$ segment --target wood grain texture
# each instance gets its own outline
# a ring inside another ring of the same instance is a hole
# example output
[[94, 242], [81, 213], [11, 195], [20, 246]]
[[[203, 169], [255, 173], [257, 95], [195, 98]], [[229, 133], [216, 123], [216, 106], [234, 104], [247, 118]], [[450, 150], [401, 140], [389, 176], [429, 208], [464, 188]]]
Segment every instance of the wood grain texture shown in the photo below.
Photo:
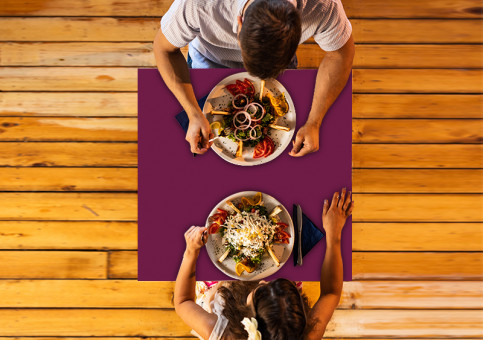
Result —
[[0, 116], [117, 116], [128, 117], [137, 116], [137, 93], [91, 92], [82, 93], [70, 92], [59, 92], [55, 93], [47, 92], [0, 92]]
[[[0, 169], [0, 191], [125, 191], [137, 191], [137, 169], [133, 168], [76, 168], [6, 167]], [[483, 193], [483, 170], [475, 169], [353, 169], [352, 173], [353, 181], [353, 192], [358, 193]]]
[[[137, 17], [125, 18], [102, 17], [98, 18], [80, 17], [55, 17], [51, 18], [33, 17], [29, 18], [15, 17], [0, 17], [0, 41], [43, 41], [47, 42], [60, 41], [123, 42], [152, 42], [160, 25], [160, 18], [141, 18]], [[428, 20], [414, 19], [403, 19], [399, 20], [387, 19], [370, 20], [364, 19], [352, 19], [353, 35], [357, 43], [483, 43], [483, 37], [480, 33], [482, 22], [477, 19]]]
[[436, 120], [432, 119], [420, 119], [412, 120], [402, 119], [398, 120], [378, 119], [353, 119], [352, 124], [352, 139], [353, 143], [417, 143], [425, 144], [434, 143], [446, 143], [450, 144], [469, 143], [483, 143], [483, 120], [479, 119], [472, 120], [466, 119], [440, 119]]
[[368, 194], [354, 194], [353, 199], [355, 203], [353, 214], [353, 221], [358, 222], [470, 222], [483, 222], [483, 195], [479, 194]]
[[124, 141], [137, 142], [137, 118], [36, 118], [26, 117], [16, 118], [12, 117], [4, 118], [0, 117], [0, 141], [96, 141], [109, 142], [115, 141], [122, 142]]
[[483, 259], [481, 252], [469, 253], [456, 253], [458, 252], [446, 253], [416, 252], [401, 253], [395, 252], [353, 252], [353, 280], [375, 280], [379, 279], [394, 280], [481, 280], [481, 269], [483, 265]]
[[0, 220], [53, 220], [74, 221], [78, 220], [93, 221], [137, 221], [137, 195], [126, 193], [0, 193], [0, 201], [2, 205], [0, 212]]
[[137, 191], [137, 168], [43, 168], [35, 167], [31, 168], [27, 167], [5, 167], [0, 169], [0, 191], [60, 191], [64, 192], [77, 191]]
[[[174, 288], [174, 282], [140, 282], [133, 280], [0, 280], [0, 289], [4, 294], [0, 304], [0, 308], [173, 308], [172, 300]], [[417, 282], [399, 281], [354, 281], [344, 283], [341, 301], [338, 309], [427, 309], [429, 305], [433, 309], [471, 309], [480, 307], [483, 300], [480, 282], [424, 281]], [[320, 293], [319, 288], [319, 282], [303, 282], [303, 290], [312, 305], [318, 298]], [[55, 299], [50, 298], [55, 295]]]
[[[425, 69], [444, 68], [481, 68], [482, 64], [483, 52], [479, 45], [398, 45], [392, 44], [388, 45], [374, 44], [356, 44], [355, 55], [353, 65], [353, 69], [364, 68], [421, 68]], [[299, 63], [298, 68], [317, 68], [325, 55], [325, 53], [317, 44], [303, 44], [298, 47], [297, 52]], [[453, 58], [456, 54], [461, 58]], [[17, 54], [12, 51], [12, 55]]]
[[[0, 279], [22, 279], [26, 278], [31, 279], [35, 278], [64, 279], [78, 278], [93, 279], [106, 279], [107, 253], [103, 252], [55, 251], [0, 251]], [[5, 328], [0, 325], [0, 330]]]
[[352, 246], [354, 251], [479, 251], [483, 251], [483, 223], [352, 223]]
[[[3, 5], [0, 9], [0, 16], [161, 16], [165, 14], [173, 0], [152, 1], [150, 0], [117, 2], [113, 0], [91, 0], [87, 1], [71, 0], [67, 2], [59, 0], [52, 0], [47, 3], [41, 0], [18, 1], [12, 0], [4, 0]], [[481, 18], [481, 3], [476, 0], [463, 0], [449, 3], [444, 0], [436, 0], [429, 2], [395, 0], [390, 2], [379, 0], [367, 0], [363, 2], [355, 0], [343, 0], [343, 5], [348, 17], [367, 18]]]
[[129, 222], [75, 222], [53, 221], [0, 221], [0, 249], [54, 249], [58, 250], [81, 249], [99, 250], [104, 249], [137, 249], [137, 223]]
[[[137, 69], [113, 67], [108, 68], [96, 67], [37, 67], [33, 68], [21, 67], [0, 67], [0, 91], [137, 91]], [[353, 92], [359, 93], [481, 93], [481, 87], [482, 71], [473, 69], [463, 70], [433, 69], [354, 69], [353, 74]]]
[[[156, 67], [155, 61], [151, 43], [97, 42], [54, 42], [50, 43], [28, 42], [6, 42], [0, 44], [0, 66], [116, 66], [139, 67]], [[483, 50], [478, 45], [381, 45], [357, 44], [353, 68], [478, 68], [482, 67]], [[311, 40], [311, 43], [301, 44], [297, 50], [299, 68], [317, 68], [326, 53]], [[183, 47], [183, 52], [187, 54], [187, 49]], [[460, 57], [455, 60], [454, 55], [458, 55]]]
[[480, 145], [473, 145], [469, 144], [465, 145], [449, 144], [447, 145], [437, 144], [355, 144], [352, 147], [354, 168], [475, 168], [482, 168], [483, 158], [483, 147]]
[[0, 143], [0, 152], [5, 158], [0, 159], [0, 166], [32, 166], [36, 167], [59, 166], [98, 166], [137, 167], [137, 144], [133, 143], [48, 143], [41, 142], [35, 143], [22, 143], [12, 142], [10, 143]]
[[[425, 252], [353, 252], [352, 256], [353, 266], [353, 280], [476, 280], [481, 279], [481, 267], [483, 263], [483, 259], [480, 253], [453, 252], [449, 253]], [[111, 251], [109, 261], [109, 272], [108, 277], [112, 279], [135, 279], [137, 275], [137, 251]]]
[[[137, 93], [93, 92], [80, 93], [74, 92], [0, 92], [0, 116], [137, 116]], [[467, 95], [400, 94], [353, 94], [353, 118], [483, 118], [483, 96], [477, 94]]]
[[[189, 336], [190, 329], [178, 318], [173, 310], [132, 309], [128, 310], [119, 309], [115, 310], [106, 309], [88, 310], [77, 309], [61, 310], [43, 310], [39, 309], [21, 310], [8, 309], [0, 311], [0, 327], [2, 336], [29, 336], [33, 335], [46, 336], [183, 336]], [[466, 311], [396, 310], [389, 312], [382, 310], [337, 310], [327, 327], [326, 336], [331, 337], [382, 337], [386, 334], [396, 334], [407, 337], [433, 338], [438, 336], [461, 337], [478, 337], [482, 334], [479, 324], [482, 312], [470, 310]], [[451, 322], [451, 327], [447, 327], [449, 318]]]
[[353, 117], [356, 118], [483, 118], [483, 96], [476, 94], [464, 94], [460, 95], [456, 94], [447, 95], [429, 94], [353, 94]]
[[468, 170], [448, 169], [353, 169], [352, 173], [353, 183], [353, 192], [358, 193], [483, 193], [483, 170], [475, 169]]
[[40, 67], [31, 68], [15, 67], [0, 67], [0, 90], [3, 91], [111, 91], [137, 91], [137, 69], [123, 68], [116, 67], [110, 68], [102, 68], [50, 67], [46, 68]]
[[[38, 118], [23, 117], [19, 118], [9, 117], [0, 119], [0, 141], [102, 141], [133, 142], [137, 141], [137, 119], [133, 118]], [[426, 119], [409, 120], [405, 119], [396, 120], [378, 119], [353, 119], [352, 143], [418, 143], [422, 144], [439, 143], [455, 144], [464, 143], [481, 143], [483, 139], [483, 119], [440, 119], [436, 120]]]
[[417, 69], [355, 69], [353, 72], [353, 91], [357, 93], [440, 93], [482, 93], [482, 89], [481, 85], [483, 77], [482, 71], [480, 70]]

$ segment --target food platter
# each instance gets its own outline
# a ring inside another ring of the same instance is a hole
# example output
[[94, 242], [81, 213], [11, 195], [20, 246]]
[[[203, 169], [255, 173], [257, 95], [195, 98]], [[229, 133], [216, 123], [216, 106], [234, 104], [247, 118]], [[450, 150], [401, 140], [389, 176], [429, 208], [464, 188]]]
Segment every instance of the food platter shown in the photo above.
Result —
[[[267, 211], [273, 211], [277, 206], [281, 210], [277, 215], [277, 219], [287, 225], [285, 231], [291, 236], [286, 243], [273, 243], [270, 247], [279, 264], [278, 266], [267, 250], [261, 256], [260, 263], [256, 265], [255, 269], [250, 273], [246, 271], [238, 275], [236, 269], [237, 264], [233, 256], [227, 256], [224, 260], [220, 261], [227, 248], [224, 244], [221, 233], [209, 234], [206, 247], [209, 256], [214, 265], [225, 274], [233, 278], [241, 280], [259, 280], [269, 276], [275, 273], [283, 266], [290, 256], [294, 245], [294, 226], [290, 215], [286, 208], [277, 200], [271, 196], [266, 194], [262, 194], [263, 205]], [[216, 205], [210, 213], [205, 225], [209, 228], [213, 221], [211, 217], [217, 213], [218, 209], [222, 209], [233, 213], [233, 209], [228, 202], [239, 203], [243, 197], [251, 197], [257, 194], [255, 191], [244, 191], [232, 195], [224, 199]]]
[[[226, 137], [222, 137], [215, 139], [211, 148], [223, 159], [233, 164], [244, 166], [251, 166], [263, 164], [271, 161], [280, 156], [285, 149], [289, 146], [294, 133], [296, 118], [294, 104], [289, 94], [283, 85], [275, 79], [270, 79], [265, 81], [263, 96], [270, 96], [273, 98], [284, 96], [288, 109], [284, 115], [276, 118], [274, 125], [284, 128], [286, 131], [273, 128], [268, 129], [267, 135], [273, 143], [273, 149], [271, 154], [260, 158], [254, 157], [253, 147], [244, 148], [242, 156], [236, 154], [239, 147], [237, 142]], [[217, 122], [223, 123], [224, 117], [221, 115], [211, 113], [226, 110], [232, 102], [234, 97], [227, 89], [230, 85], [240, 81], [249, 80], [253, 85], [258, 98], [261, 87], [261, 80], [248, 74], [247, 72], [242, 72], [227, 77], [218, 83], [212, 90], [208, 96], [203, 108], [203, 112], [210, 123]]]

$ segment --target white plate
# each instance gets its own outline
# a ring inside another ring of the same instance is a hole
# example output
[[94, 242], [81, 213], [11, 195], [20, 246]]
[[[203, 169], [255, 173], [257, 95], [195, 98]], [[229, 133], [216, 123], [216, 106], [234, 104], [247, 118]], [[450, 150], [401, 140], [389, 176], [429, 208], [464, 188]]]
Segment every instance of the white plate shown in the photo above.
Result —
[[[235, 155], [237, 148], [237, 143], [225, 137], [216, 139], [211, 148], [222, 158], [230, 163], [245, 166], [250, 166], [257, 165], [269, 162], [276, 158], [289, 146], [293, 136], [295, 127], [296, 116], [293, 102], [289, 94], [282, 84], [275, 79], [266, 80], [265, 90], [264, 93], [271, 92], [274, 97], [284, 93], [289, 106], [289, 110], [286, 115], [278, 118], [277, 125], [286, 126], [290, 128], [289, 132], [282, 131], [271, 129], [270, 136], [274, 142], [275, 146], [275, 151], [269, 156], [265, 158], [253, 158], [253, 147], [249, 147], [244, 148], [243, 159], [236, 159]], [[206, 101], [203, 107], [203, 111], [210, 123], [223, 120], [223, 116], [209, 114], [213, 110], [224, 110], [232, 100], [233, 96], [226, 90], [225, 86], [229, 84], [233, 84], [238, 80], [242, 81], [246, 78], [252, 82], [255, 88], [255, 93], [259, 93], [260, 89], [261, 80], [248, 74], [246, 71], [228, 76], [215, 86], [208, 96]]]
[[[281, 266], [277, 267], [269, 254], [265, 252], [260, 263], [252, 273], [243, 272], [241, 276], [237, 275], [235, 269], [236, 263], [232, 257], [228, 257], [221, 264], [218, 260], [225, 251], [225, 249], [222, 244], [222, 236], [218, 233], [209, 235], [206, 247], [209, 256], [214, 265], [225, 274], [233, 278], [241, 280], [260, 280], [273, 274], [279, 270], [285, 263], [288, 259], [292, 251], [294, 244], [294, 228], [291, 216], [285, 207], [277, 200], [271, 196], [262, 193], [262, 198], [265, 206], [270, 213], [275, 206], [279, 206], [283, 209], [278, 215], [281, 221], [288, 224], [288, 228], [286, 230], [291, 236], [289, 240], [289, 244], [273, 244], [272, 247], [274, 253], [279, 260]], [[206, 221], [207, 228], [211, 224], [209, 217], [216, 213], [218, 208], [229, 211], [233, 211], [226, 203], [227, 199], [235, 204], [239, 203], [242, 197], [252, 197], [257, 193], [254, 191], [246, 191], [234, 194], [224, 199], [216, 205], [209, 215]]]

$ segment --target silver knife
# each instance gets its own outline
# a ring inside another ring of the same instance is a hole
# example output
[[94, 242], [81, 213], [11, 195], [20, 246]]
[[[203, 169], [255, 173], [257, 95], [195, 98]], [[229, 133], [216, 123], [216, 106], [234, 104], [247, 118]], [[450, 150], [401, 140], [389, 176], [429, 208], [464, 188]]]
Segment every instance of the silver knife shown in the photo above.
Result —
[[300, 205], [297, 205], [297, 215], [298, 235], [298, 245], [297, 264], [299, 266], [301, 266], [303, 261], [302, 252], [302, 231], [303, 225], [302, 210]]

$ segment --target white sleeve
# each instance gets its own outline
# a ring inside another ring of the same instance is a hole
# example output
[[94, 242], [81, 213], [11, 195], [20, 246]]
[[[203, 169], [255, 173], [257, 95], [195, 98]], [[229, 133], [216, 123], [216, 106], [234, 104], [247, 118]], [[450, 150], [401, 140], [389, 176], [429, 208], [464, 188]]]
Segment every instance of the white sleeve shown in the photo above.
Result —
[[161, 20], [161, 30], [169, 42], [173, 45], [180, 48], [185, 46], [194, 39], [195, 39], [199, 32], [199, 17], [198, 2], [195, 0], [175, 0]]
[[352, 32], [352, 27], [346, 15], [340, 0], [331, 0], [328, 6], [325, 18], [321, 23], [314, 35], [314, 39], [323, 50], [328, 51], [334, 51], [343, 47], [350, 37]]

